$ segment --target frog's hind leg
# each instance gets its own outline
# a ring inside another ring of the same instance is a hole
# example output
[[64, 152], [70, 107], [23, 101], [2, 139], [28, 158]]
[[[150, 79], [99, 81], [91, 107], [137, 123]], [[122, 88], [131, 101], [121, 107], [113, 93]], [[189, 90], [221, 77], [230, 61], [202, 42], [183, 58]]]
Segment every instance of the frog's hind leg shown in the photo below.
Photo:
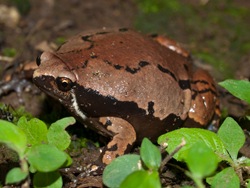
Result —
[[164, 46], [169, 49], [187, 58], [191, 57], [190, 56], [189, 52], [182, 47], [175, 41], [171, 39], [166, 36], [158, 35], [151, 35], [152, 39], [156, 41], [163, 46]]
[[117, 157], [122, 155], [130, 151], [133, 145], [136, 140], [136, 133], [133, 126], [127, 121], [123, 119], [115, 117], [102, 117], [104, 118], [100, 118], [100, 122], [101, 122], [107, 126], [107, 130], [113, 133], [114, 135], [110, 142], [107, 145], [104, 149], [102, 153], [101, 158], [102, 163], [106, 165], [110, 163], [111, 161]]
[[215, 130], [217, 128], [220, 115], [219, 105], [219, 101], [215, 85], [215, 83], [210, 75], [205, 71], [201, 69], [197, 69], [193, 74], [193, 78], [191, 83], [192, 93], [192, 100], [191, 107], [189, 111], [188, 117], [192, 119], [196, 122], [203, 126], [205, 126], [211, 123]]

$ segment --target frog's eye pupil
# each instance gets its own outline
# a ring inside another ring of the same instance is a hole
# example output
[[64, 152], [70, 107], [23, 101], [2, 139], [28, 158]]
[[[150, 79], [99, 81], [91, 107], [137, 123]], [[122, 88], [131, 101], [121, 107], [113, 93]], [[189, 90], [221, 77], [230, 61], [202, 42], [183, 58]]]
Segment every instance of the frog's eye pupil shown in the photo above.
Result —
[[38, 55], [36, 59], [36, 63], [38, 67], [41, 63], [41, 55]]
[[64, 91], [69, 91], [72, 87], [72, 81], [68, 78], [63, 77], [59, 77], [56, 79], [56, 83], [59, 89], [59, 90]]

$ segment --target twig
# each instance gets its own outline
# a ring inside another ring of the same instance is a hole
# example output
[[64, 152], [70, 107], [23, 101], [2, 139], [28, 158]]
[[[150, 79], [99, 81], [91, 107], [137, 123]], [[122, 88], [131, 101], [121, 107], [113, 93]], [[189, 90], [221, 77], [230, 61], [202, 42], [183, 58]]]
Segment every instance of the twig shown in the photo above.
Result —
[[175, 154], [184, 146], [185, 146], [186, 142], [183, 138], [182, 141], [177, 147], [176, 147], [174, 151], [165, 157], [161, 163], [160, 172], [162, 172], [164, 167]]

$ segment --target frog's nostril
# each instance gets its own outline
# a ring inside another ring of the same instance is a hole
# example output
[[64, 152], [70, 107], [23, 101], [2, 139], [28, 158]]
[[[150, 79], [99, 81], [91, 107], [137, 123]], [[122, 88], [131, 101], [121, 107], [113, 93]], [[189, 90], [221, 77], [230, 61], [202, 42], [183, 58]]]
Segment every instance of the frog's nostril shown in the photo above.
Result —
[[37, 66], [39, 66], [41, 63], [41, 54], [37, 56], [36, 61]]

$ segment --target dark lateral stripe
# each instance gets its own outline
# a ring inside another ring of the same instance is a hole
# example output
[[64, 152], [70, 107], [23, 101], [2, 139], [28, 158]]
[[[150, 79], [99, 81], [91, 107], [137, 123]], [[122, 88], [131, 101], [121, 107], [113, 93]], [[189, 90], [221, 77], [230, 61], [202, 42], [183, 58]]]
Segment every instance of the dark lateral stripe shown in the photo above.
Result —
[[190, 89], [191, 85], [190, 87], [190, 81], [188, 80], [179, 80], [179, 85], [181, 89], [185, 90], [186, 89]]
[[169, 70], [165, 68], [158, 64], [157, 66], [159, 70], [163, 72], [164, 73], [166, 73], [169, 74], [176, 82], [177, 80], [174, 74]]

